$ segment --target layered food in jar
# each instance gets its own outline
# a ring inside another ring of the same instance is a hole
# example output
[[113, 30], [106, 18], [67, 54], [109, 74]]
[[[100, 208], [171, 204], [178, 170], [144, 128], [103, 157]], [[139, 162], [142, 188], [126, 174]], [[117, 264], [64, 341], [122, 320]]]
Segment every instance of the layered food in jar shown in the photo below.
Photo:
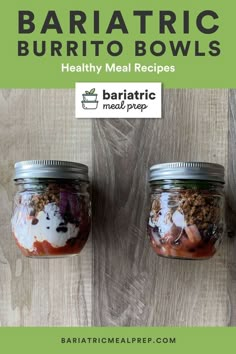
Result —
[[80, 164], [58, 161], [29, 161], [16, 164], [16, 176], [15, 180], [19, 190], [15, 196], [14, 209], [12, 220], [12, 231], [17, 244], [20, 249], [25, 256], [34, 257], [45, 257], [66, 256], [78, 254], [84, 246], [88, 238], [90, 230], [90, 198], [88, 190], [88, 186], [87, 167]]
[[215, 254], [222, 239], [224, 228], [224, 201], [223, 186], [224, 170], [222, 166], [208, 163], [190, 163], [180, 163], [162, 164], [153, 166], [151, 170], [151, 205], [148, 223], [148, 232], [153, 248], [158, 255], [168, 257], [190, 259], [205, 259], [210, 258]]

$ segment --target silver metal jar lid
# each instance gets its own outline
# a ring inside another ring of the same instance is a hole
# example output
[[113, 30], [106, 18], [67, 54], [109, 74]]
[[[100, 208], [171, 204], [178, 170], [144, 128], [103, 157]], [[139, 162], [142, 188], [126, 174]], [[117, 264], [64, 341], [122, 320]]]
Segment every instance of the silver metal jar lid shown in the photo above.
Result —
[[15, 173], [14, 180], [23, 179], [41, 178], [52, 179], [71, 179], [88, 181], [88, 166], [78, 163], [65, 161], [47, 160], [33, 160], [29, 161], [16, 162], [15, 166]]
[[212, 163], [200, 162], [174, 162], [172, 163], [165, 163], [153, 165], [150, 169], [149, 182], [151, 183], [155, 181], [166, 180], [202, 180], [219, 182], [224, 183], [224, 167], [221, 165]]

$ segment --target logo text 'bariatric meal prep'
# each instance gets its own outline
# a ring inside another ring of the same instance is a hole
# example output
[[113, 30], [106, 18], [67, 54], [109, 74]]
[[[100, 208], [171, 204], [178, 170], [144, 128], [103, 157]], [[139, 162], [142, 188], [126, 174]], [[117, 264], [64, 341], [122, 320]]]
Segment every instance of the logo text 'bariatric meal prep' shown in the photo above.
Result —
[[123, 82], [115, 83], [108, 82], [98, 83], [91, 83], [84, 82], [76, 84], [76, 97], [75, 101], [76, 105], [76, 118], [162, 118], [162, 96], [161, 83], [139, 82], [141, 83], [121, 83]]

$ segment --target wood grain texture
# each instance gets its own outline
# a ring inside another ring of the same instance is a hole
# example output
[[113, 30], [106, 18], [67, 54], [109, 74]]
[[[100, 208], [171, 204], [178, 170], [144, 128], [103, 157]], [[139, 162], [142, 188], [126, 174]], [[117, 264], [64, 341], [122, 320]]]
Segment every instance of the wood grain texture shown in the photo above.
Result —
[[[164, 90], [164, 118], [160, 120], [118, 119], [96, 120], [93, 125], [93, 233], [94, 265], [93, 290], [93, 324], [100, 326], [227, 326], [230, 321], [230, 301], [227, 290], [227, 282], [228, 248], [226, 239], [218, 255], [209, 261], [198, 261], [194, 262], [159, 258], [151, 249], [146, 233], [146, 223], [149, 205], [149, 189], [147, 181], [147, 173], [149, 165], [167, 161], [190, 160], [199, 160], [222, 163], [227, 167], [228, 117], [228, 90], [210, 90]], [[233, 275], [235, 280], [235, 262]]]
[[78, 120], [74, 119], [74, 90], [30, 90], [0, 90], [0, 160], [0, 228], [1, 232], [0, 243], [0, 326], [91, 326], [91, 309], [92, 249], [91, 238], [80, 256], [66, 259], [44, 260], [29, 259], [22, 256], [17, 248], [11, 235], [10, 222], [12, 207], [12, 202], [15, 189], [12, 180], [14, 162], [27, 159], [57, 159], [79, 161], [91, 167], [91, 121]]
[[[147, 172], [150, 165], [157, 162], [192, 159], [224, 163], [228, 172], [227, 196], [229, 208], [229, 234], [234, 235], [236, 227], [235, 181], [236, 91], [232, 90], [229, 96], [230, 107], [228, 115], [228, 90], [205, 90], [164, 90], [164, 120], [117, 119], [97, 120], [92, 123], [87, 120], [74, 120], [74, 90], [0, 90], [0, 231], [0, 326], [120, 326], [221, 326], [236, 325], [236, 244], [234, 238], [226, 239], [220, 251], [211, 261], [190, 262], [164, 259], [154, 255], [146, 235], [146, 222], [149, 206], [149, 188], [147, 182]], [[10, 224], [13, 194], [15, 190], [12, 180], [13, 167], [15, 160], [34, 159], [64, 159], [80, 161], [89, 165], [93, 180], [93, 236], [79, 257], [56, 260], [35, 260], [24, 258], [18, 250], [11, 235]], [[93, 157], [91, 146], [93, 142]]]

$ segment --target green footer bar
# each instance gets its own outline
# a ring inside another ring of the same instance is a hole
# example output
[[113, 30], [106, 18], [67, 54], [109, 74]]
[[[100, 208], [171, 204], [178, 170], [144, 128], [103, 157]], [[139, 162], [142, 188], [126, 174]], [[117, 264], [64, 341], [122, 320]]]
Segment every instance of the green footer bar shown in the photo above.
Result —
[[66, 353], [114, 353], [130, 353], [131, 351], [137, 353], [201, 353], [235, 353], [235, 348], [236, 328], [190, 328], [148, 327], [142, 328], [124, 327], [120, 328], [116, 327], [108, 328], [104, 327], [94, 328], [28, 328], [17, 327], [11, 328], [6, 328], [2, 327], [0, 330], [0, 343], [1, 353], [19, 353], [30, 354], [35, 353], [55, 353], [59, 354]]

